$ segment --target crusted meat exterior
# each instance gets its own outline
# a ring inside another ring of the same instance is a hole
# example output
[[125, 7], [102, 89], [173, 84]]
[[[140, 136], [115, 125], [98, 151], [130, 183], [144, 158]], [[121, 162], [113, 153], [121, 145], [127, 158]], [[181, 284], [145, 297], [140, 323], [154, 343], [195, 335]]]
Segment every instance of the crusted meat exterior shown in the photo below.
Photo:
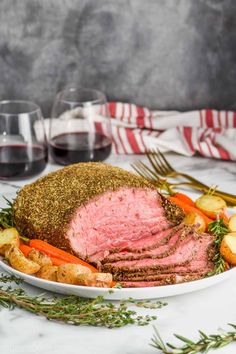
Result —
[[[151, 184], [144, 179], [134, 174], [117, 167], [115, 167], [102, 163], [81, 163], [68, 166], [39, 179], [37, 181], [22, 188], [18, 194], [13, 204], [14, 220], [16, 226], [20, 233], [26, 237], [43, 239], [56, 246], [74, 253], [68, 240], [65, 236], [67, 232], [70, 223], [78, 209], [102, 194], [108, 191], [116, 191], [123, 187], [132, 188], [155, 189]], [[161, 202], [167, 219], [175, 225], [179, 224], [182, 220], [184, 216], [182, 209], [171, 203], [161, 195]]]
[[120, 283], [123, 287], [127, 288], [136, 287], [136, 288], [143, 287], [147, 287], [160, 286], [177, 284], [196, 280], [200, 279], [204, 275], [196, 274], [190, 274], [185, 275], [172, 275], [168, 276], [165, 278], [150, 279], [135, 281], [130, 280], [128, 281], [121, 281]]

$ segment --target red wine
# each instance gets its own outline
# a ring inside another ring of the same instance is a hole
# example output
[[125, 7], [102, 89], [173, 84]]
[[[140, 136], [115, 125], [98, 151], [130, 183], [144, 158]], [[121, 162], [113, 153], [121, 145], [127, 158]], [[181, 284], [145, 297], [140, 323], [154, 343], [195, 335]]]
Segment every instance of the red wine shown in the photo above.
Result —
[[16, 179], [29, 177], [37, 174], [42, 171], [45, 167], [47, 162], [47, 152], [45, 148], [38, 146], [32, 146], [24, 144], [20, 144], [18, 145], [0, 145], [0, 178], [5, 179]]
[[96, 133], [93, 140], [92, 144], [93, 148], [91, 149], [89, 146], [89, 134], [86, 132], [77, 132], [73, 133], [67, 133], [56, 136], [50, 141], [49, 146], [51, 156], [54, 160], [58, 164], [66, 165], [78, 162], [97, 161], [102, 161], [106, 159], [110, 154], [111, 150], [111, 140], [107, 137], [101, 134]]

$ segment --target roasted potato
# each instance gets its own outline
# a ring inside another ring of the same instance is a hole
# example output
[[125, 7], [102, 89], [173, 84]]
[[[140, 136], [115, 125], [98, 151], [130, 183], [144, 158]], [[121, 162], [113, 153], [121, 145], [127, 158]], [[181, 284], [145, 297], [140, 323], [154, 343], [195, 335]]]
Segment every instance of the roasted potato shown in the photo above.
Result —
[[81, 274], [77, 276], [77, 285], [91, 286], [98, 287], [110, 287], [112, 282], [112, 274], [108, 273], [92, 273], [88, 274]]
[[19, 250], [19, 248], [13, 245], [8, 245], [7, 247], [6, 245], [5, 257], [9, 262], [12, 267], [17, 270], [27, 274], [34, 274], [38, 272], [40, 268], [40, 265], [26, 258], [23, 253]]
[[59, 267], [47, 264], [45, 265], [43, 265], [37, 273], [36, 276], [43, 279], [51, 281], [57, 281], [57, 274], [58, 268]]
[[196, 226], [196, 231], [201, 232], [205, 232], [207, 227], [204, 219], [200, 214], [193, 212], [187, 213], [183, 220], [183, 223], [187, 225], [191, 225]]
[[220, 212], [224, 211], [227, 205], [226, 204], [225, 200], [218, 196], [211, 195], [205, 194], [196, 200], [195, 204], [197, 208], [201, 210], [204, 214], [211, 218], [215, 218]]
[[4, 255], [6, 250], [6, 246], [11, 244], [16, 246], [19, 247], [20, 241], [19, 235], [18, 231], [14, 228], [9, 228], [1, 231], [0, 232], [0, 254]]
[[236, 214], [235, 214], [231, 216], [229, 220], [228, 227], [230, 232], [236, 232]]
[[220, 252], [224, 259], [229, 263], [233, 265], [236, 265], [236, 232], [232, 233], [229, 233], [224, 236], [220, 247]]
[[77, 285], [77, 279], [78, 275], [83, 274], [90, 274], [91, 272], [91, 270], [87, 267], [77, 264], [65, 264], [58, 266], [57, 277], [58, 282], [59, 282]]
[[28, 260], [29, 259], [40, 265], [41, 267], [47, 265], [52, 265], [52, 262], [49, 256], [42, 252], [38, 250], [34, 249], [33, 249], [29, 252], [28, 256]]

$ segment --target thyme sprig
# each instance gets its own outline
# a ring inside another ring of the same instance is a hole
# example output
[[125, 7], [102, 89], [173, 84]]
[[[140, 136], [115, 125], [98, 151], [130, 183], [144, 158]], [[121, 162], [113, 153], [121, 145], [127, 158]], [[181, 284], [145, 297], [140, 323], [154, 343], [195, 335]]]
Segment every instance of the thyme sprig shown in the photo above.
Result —
[[[30, 312], [44, 317], [50, 320], [62, 322], [75, 325], [100, 326], [109, 328], [120, 327], [135, 324], [141, 326], [147, 325], [153, 320], [157, 319], [157, 316], [144, 315], [144, 316], [137, 314], [135, 311], [128, 308], [128, 304], [132, 300], [122, 301], [117, 305], [110, 302], [105, 302], [101, 295], [94, 299], [86, 299], [76, 296], [52, 297], [46, 297], [43, 295], [33, 297], [29, 295], [21, 288], [13, 288], [9, 286], [0, 286], [0, 307], [4, 307], [11, 310], [18, 307]], [[4, 283], [19, 282], [20, 280], [15, 277], [0, 276], [0, 282]], [[162, 303], [158, 302], [153, 308], [158, 308], [162, 307]], [[141, 303], [139, 303], [139, 307], [141, 307]]]
[[7, 204], [7, 207], [3, 208], [0, 209], [0, 228], [10, 228], [14, 226], [13, 208], [13, 203], [10, 201], [5, 197], [2, 197], [6, 200]]
[[200, 338], [195, 342], [187, 338], [177, 334], [174, 334], [175, 337], [185, 344], [181, 347], [177, 347], [172, 344], [168, 343], [164, 343], [164, 342], [156, 328], [154, 328], [155, 332], [153, 337], [151, 340], [151, 345], [155, 348], [159, 350], [164, 354], [188, 354], [207, 353], [211, 350], [218, 349], [230, 344], [236, 340], [236, 325], [232, 324], [228, 324], [235, 330], [231, 331], [222, 331], [222, 333], [214, 334], [209, 335], [201, 331], [199, 333]]
[[0, 282], [3, 283], [11, 283], [15, 282], [14, 283], [19, 285], [20, 284], [23, 282], [23, 279], [20, 278], [13, 275], [9, 276], [1, 274], [0, 278]]
[[208, 276], [219, 274], [225, 271], [226, 265], [226, 264], [220, 252], [220, 246], [224, 235], [228, 233], [228, 228], [225, 226], [224, 221], [222, 218], [218, 218], [214, 221], [209, 223], [208, 226], [208, 230], [211, 234], [215, 236], [214, 242], [213, 245], [215, 250], [215, 254], [213, 258], [214, 266], [214, 268], [212, 272], [208, 273]]

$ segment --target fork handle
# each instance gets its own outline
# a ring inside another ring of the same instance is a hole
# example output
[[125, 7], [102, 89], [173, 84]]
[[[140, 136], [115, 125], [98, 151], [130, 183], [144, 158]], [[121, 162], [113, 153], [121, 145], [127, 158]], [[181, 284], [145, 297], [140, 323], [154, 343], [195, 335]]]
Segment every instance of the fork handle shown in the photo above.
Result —
[[[187, 179], [193, 183], [196, 187], [199, 187], [198, 190], [202, 190], [205, 192], [207, 192], [208, 191], [210, 187], [199, 181], [195, 179], [195, 178], [184, 173], [178, 174], [178, 175], [183, 177]], [[233, 195], [219, 190], [216, 190], [213, 194], [221, 197], [231, 205], [236, 205], [236, 196]]]

